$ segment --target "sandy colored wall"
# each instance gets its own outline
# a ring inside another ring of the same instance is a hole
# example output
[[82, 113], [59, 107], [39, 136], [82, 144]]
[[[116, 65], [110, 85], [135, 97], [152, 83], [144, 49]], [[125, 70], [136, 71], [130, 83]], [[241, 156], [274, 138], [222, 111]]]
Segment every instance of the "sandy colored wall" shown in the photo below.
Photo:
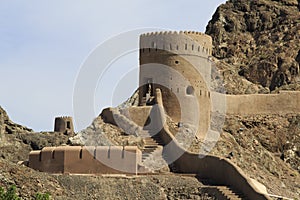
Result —
[[[163, 126], [163, 129], [159, 132], [160, 136], [166, 145], [164, 148], [164, 152], [168, 155], [169, 160], [175, 160], [176, 169], [183, 173], [197, 173], [200, 178], [212, 180], [215, 184], [220, 185], [224, 185], [229, 186], [239, 191], [240, 191], [250, 199], [255, 199], [257, 200], [270, 199], [264, 194], [256, 187], [250, 179], [243, 173], [241, 169], [227, 159], [222, 158], [208, 155], [202, 158], [197, 154], [186, 151], [180, 147], [173, 135], [170, 132], [167, 126], [162, 124], [165, 120], [164, 119], [164, 111], [162, 105], [161, 105], [156, 117], [157, 121], [156, 120], [157, 126]], [[157, 94], [157, 98], [161, 98], [160, 92], [158, 89]], [[162, 103], [161, 99], [157, 101]]]
[[88, 174], [112, 174], [116, 173], [129, 174], [136, 174], [138, 169], [138, 163], [140, 163], [142, 155], [140, 150], [134, 146], [124, 146], [126, 147], [116, 146], [83, 147], [77, 146], [63, 146], [59, 147], [46, 147], [39, 151], [32, 151], [29, 156], [29, 167], [43, 172], [56, 173]]
[[132, 107], [126, 108], [123, 110], [121, 110], [121, 113], [138, 125], [142, 127], [143, 127], [148, 123], [147, 119], [148, 120], [150, 113], [152, 107], [150, 106], [139, 106], [137, 107]]
[[[102, 118], [104, 122], [112, 124], [118, 126], [129, 125], [132, 123], [139, 126], [143, 127], [145, 125], [150, 114], [151, 106], [140, 106], [138, 107], [133, 107], [125, 108], [119, 111], [119, 110], [112, 108], [105, 108], [100, 115]], [[122, 119], [123, 117], [127, 119]]]
[[[160, 88], [162, 92], [164, 107], [168, 115], [176, 122], [180, 122], [187, 123], [199, 128], [197, 135], [203, 139], [210, 125], [210, 96], [209, 89], [211, 69], [211, 62], [209, 58], [212, 46], [210, 36], [196, 32], [161, 32], [159, 33], [152, 33], [141, 35], [140, 40], [140, 60], [139, 99], [140, 105], [143, 105], [143, 99], [148, 91], [148, 82], [153, 83], [152, 89]], [[192, 93], [188, 92], [188, 88], [192, 88]]]
[[277, 114], [296, 113], [300, 113], [300, 92], [294, 91], [281, 91], [277, 94], [262, 94], [240, 95], [225, 95], [216, 93], [212, 93], [212, 97], [213, 107], [212, 111], [226, 110], [226, 114], [235, 115], [242, 115], [265, 114]]
[[100, 115], [102, 118], [104, 122], [112, 124], [122, 129], [126, 134], [131, 135], [136, 135], [138, 131], [142, 130], [144, 126], [148, 124], [149, 122], [149, 118], [151, 107], [152, 106], [140, 106], [138, 107], [132, 107], [126, 108], [119, 110], [112, 108], [108, 108], [104, 109]]

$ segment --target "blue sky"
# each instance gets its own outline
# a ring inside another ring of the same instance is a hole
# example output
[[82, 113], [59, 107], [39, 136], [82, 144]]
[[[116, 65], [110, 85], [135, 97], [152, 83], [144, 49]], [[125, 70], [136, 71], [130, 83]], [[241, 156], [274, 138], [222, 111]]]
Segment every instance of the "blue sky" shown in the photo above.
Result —
[[[161, 0], [122, 0], [100, 1], [91, 0], [87, 1], [56, 0], [48, 1], [29, 0], [25, 1], [17, 0], [0, 0], [0, 82], [0, 105], [6, 110], [13, 121], [32, 128], [36, 131], [49, 131], [53, 129], [54, 116], [73, 115], [73, 91], [76, 78], [84, 61], [97, 46], [113, 36], [123, 32], [135, 29], [151, 27], [160, 29], [205, 31], [205, 27], [218, 6], [226, 0], [212, 0], [208, 1], [192, 0], [181, 1]], [[133, 70], [130, 79], [126, 80], [127, 86], [121, 89], [112, 102], [106, 100], [105, 91], [99, 91], [103, 83], [99, 82], [95, 95], [95, 116], [99, 114], [103, 107], [114, 106], [121, 102], [131, 95], [137, 84], [137, 73]], [[122, 61], [113, 64], [129, 68], [138, 63], [138, 59], [135, 54], [129, 56]], [[78, 131], [84, 127], [77, 127]]]

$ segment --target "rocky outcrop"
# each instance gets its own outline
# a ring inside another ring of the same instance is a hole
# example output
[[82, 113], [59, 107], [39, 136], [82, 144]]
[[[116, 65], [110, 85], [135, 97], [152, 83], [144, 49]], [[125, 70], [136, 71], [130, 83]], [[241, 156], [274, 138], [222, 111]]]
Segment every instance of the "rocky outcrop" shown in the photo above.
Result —
[[[124, 102], [118, 106], [118, 109], [122, 109], [133, 106], [138, 106], [139, 102], [139, 89], [137, 89], [130, 98], [129, 98]], [[299, 58], [300, 60], [300, 57]]]
[[225, 120], [224, 127], [219, 139], [211, 153], [220, 156], [225, 156], [242, 168], [245, 173], [267, 186], [269, 193], [281, 195], [297, 199], [300, 194], [299, 186], [300, 182], [300, 178], [299, 174], [300, 170], [300, 156], [299, 152], [300, 146], [300, 127], [299, 114], [290, 114], [282, 115], [274, 114], [272, 115], [260, 115], [238, 116], [228, 115]]
[[32, 132], [33, 130], [24, 126], [22, 126], [11, 121], [8, 116], [5, 110], [0, 106], [0, 135], [3, 135], [4, 133], [11, 134], [23, 132]]
[[[300, 57], [300, 26], [299, 1], [295, 0], [260, 0], [254, 1], [230, 0], [219, 7], [213, 16], [206, 29], [206, 33], [212, 36], [214, 45], [213, 56], [231, 66], [235, 70], [231, 70], [233, 75], [238, 75], [263, 88], [267, 87], [272, 91], [279, 87], [284, 86], [284, 89], [299, 89], [299, 87], [287, 87], [287, 85], [300, 83], [299, 69]], [[238, 88], [233, 86], [226, 88], [228, 93], [236, 93], [231, 88]], [[225, 74], [225, 78], [232, 75]], [[260, 90], [253, 90], [253, 94]], [[234, 86], [238, 86], [237, 82]]]
[[23, 133], [27, 133], [32, 132], [32, 130], [23, 126], [13, 123], [9, 118], [5, 110], [1, 107], [0, 108], [0, 150], [1, 148], [0, 154], [0, 158], [5, 159], [16, 162], [20, 160], [25, 160], [28, 156], [28, 152], [30, 151], [30, 147], [29, 147], [21, 142], [17, 137], [18, 134]]
[[2, 135], [5, 131], [5, 121], [8, 121], [8, 117], [6, 113], [2, 107], [0, 105], [0, 135]]
[[99, 146], [108, 146], [112, 145], [123, 146], [137, 146], [141, 148], [143, 146], [143, 142], [142, 138], [131, 135], [126, 134], [123, 130], [116, 126], [108, 123], [103, 122], [103, 121], [100, 115], [99, 117], [95, 118], [91, 125], [77, 133], [74, 137], [69, 138], [69, 144], [72, 145], [76, 145]]
[[31, 129], [21, 125], [15, 123], [10, 120], [5, 110], [0, 107], [0, 147], [1, 149], [0, 154], [0, 158], [10, 161], [15, 162], [22, 160], [28, 160], [28, 155], [31, 150], [39, 150], [47, 146], [57, 146], [61, 145], [66, 144], [68, 140], [68, 136], [64, 135], [63, 133], [53, 132], [41, 132], [39, 133], [35, 132]]

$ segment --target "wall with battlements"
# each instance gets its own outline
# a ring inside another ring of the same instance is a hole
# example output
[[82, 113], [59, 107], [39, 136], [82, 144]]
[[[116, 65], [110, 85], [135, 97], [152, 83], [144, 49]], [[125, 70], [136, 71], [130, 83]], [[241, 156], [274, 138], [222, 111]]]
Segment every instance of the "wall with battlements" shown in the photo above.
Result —
[[34, 151], [30, 152], [29, 159], [29, 167], [43, 172], [56, 173], [86, 174], [113, 174], [117, 173], [128, 174], [136, 174], [138, 171], [138, 165], [141, 161], [142, 155], [140, 150], [135, 146], [100, 146], [96, 147], [86, 146], [83, 147], [79, 146], [61, 146], [59, 147], [46, 147], [39, 151]]
[[148, 95], [152, 95], [157, 88], [162, 89], [163, 105], [167, 114], [176, 122], [189, 123], [199, 128], [197, 134], [202, 139], [210, 128], [210, 115], [211, 111], [219, 111], [224, 114], [237, 115], [270, 114], [282, 114], [300, 112], [300, 93], [296, 92], [286, 92], [282, 91], [278, 94], [261, 94], [239, 95], [228, 95], [212, 92], [210, 92], [211, 67], [211, 63], [210, 59], [212, 47], [212, 40], [209, 36], [202, 33], [192, 31], [178, 32], [171, 31], [167, 32], [158, 32], [142, 34], [140, 37], [140, 66], [139, 89], [140, 94], [139, 99], [140, 105], [144, 105]]
[[140, 79], [139, 77], [140, 106], [149, 92], [153, 94], [156, 88], [161, 88], [164, 101], [164, 106], [168, 115], [176, 122], [189, 123], [199, 127], [198, 136], [206, 133], [209, 128], [210, 112], [210, 95], [209, 88], [211, 69], [211, 63], [210, 59], [212, 46], [212, 41], [210, 36], [197, 32], [160, 32], [156, 33], [150, 33], [141, 35], [140, 40]]
[[164, 31], [160, 32], [154, 32], [142, 34], [140, 37], [140, 49], [143, 53], [150, 49], [156, 51], [156, 49], [165, 50], [169, 52], [172, 52], [176, 54], [183, 54], [203, 56], [206, 57], [206, 55], [211, 55], [212, 47], [212, 39], [210, 36], [200, 32], [192, 31], [179, 31], [181, 32], [173, 31]]

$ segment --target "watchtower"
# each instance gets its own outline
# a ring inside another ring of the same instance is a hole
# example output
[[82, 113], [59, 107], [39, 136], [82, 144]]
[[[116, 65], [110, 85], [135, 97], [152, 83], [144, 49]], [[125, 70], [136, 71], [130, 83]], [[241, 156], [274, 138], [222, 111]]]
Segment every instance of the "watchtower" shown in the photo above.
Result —
[[193, 124], [198, 128], [197, 135], [204, 137], [210, 125], [210, 114], [211, 106], [210, 93], [211, 63], [210, 57], [212, 50], [212, 41], [211, 37], [199, 32], [189, 31], [181, 32], [158, 32], [142, 34], [140, 37], [140, 65], [139, 88], [139, 104], [144, 105], [151, 104], [151, 98], [156, 88], [160, 88], [162, 92], [163, 102], [164, 107], [167, 113], [175, 122], [179, 122]]
[[54, 128], [54, 132], [61, 132], [65, 134], [66, 135], [72, 135], [74, 134], [74, 130], [73, 121], [72, 117], [66, 116], [62, 117], [56, 117], [55, 120]]

